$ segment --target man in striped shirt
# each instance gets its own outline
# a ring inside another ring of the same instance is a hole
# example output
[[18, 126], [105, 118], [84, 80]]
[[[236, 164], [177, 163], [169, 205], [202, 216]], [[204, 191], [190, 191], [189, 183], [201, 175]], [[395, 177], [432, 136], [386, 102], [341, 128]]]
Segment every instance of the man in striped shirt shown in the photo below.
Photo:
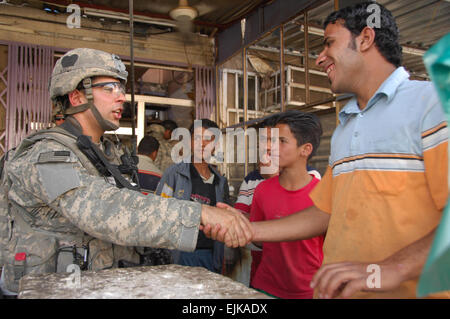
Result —
[[[328, 170], [310, 196], [316, 206], [281, 219], [254, 224], [254, 241], [281, 241], [305, 239], [326, 233], [323, 264], [310, 283], [318, 298], [350, 297], [357, 298], [416, 298], [416, 285], [430, 248], [433, 237], [448, 196], [448, 133], [446, 119], [432, 83], [424, 81], [411, 81], [408, 74], [401, 65], [401, 47], [398, 42], [398, 30], [392, 14], [381, 5], [366, 1], [333, 13], [325, 20], [324, 48], [316, 62], [328, 75], [334, 93], [351, 93], [355, 95], [339, 113], [340, 124], [333, 134]], [[378, 6], [381, 22], [379, 26], [369, 26], [370, 5]], [[437, 297], [449, 297], [450, 293], [444, 292]], [[212, 233], [214, 237], [218, 234], [215, 228]]]

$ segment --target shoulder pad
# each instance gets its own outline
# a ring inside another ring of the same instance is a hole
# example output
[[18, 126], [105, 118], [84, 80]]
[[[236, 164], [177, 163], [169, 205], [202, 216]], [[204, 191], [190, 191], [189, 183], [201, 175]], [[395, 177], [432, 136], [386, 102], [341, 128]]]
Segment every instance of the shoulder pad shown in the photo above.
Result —
[[40, 183], [44, 190], [50, 203], [51, 202], [61, 195], [70, 190], [80, 186], [80, 178], [77, 171], [74, 166], [75, 158], [70, 151], [64, 150], [57, 151], [46, 151], [39, 154], [36, 166], [39, 175]]

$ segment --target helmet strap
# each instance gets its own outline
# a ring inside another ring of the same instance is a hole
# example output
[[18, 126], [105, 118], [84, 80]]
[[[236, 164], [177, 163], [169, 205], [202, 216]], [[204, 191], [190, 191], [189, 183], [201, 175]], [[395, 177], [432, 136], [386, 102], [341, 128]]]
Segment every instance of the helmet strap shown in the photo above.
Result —
[[82, 112], [88, 109], [89, 109], [90, 105], [89, 101], [88, 103], [87, 103], [74, 107], [73, 106], [67, 109], [66, 110], [64, 113], [66, 115], [71, 115]]
[[118, 129], [120, 127], [115, 124], [111, 122], [104, 119], [101, 115], [97, 108], [92, 101], [92, 103], [90, 103], [90, 107], [93, 114], [99, 124], [104, 131], [114, 131]]

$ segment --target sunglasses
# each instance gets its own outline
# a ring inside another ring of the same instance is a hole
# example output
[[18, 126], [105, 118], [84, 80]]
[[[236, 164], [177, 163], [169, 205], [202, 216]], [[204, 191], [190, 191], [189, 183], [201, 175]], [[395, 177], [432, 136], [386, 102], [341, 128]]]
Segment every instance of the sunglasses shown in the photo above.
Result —
[[126, 94], [126, 89], [125, 85], [120, 82], [102, 82], [100, 83], [92, 84], [91, 87], [100, 87], [106, 92], [109, 94], [114, 94], [116, 98], [117, 97], [121, 95], [119, 94]]

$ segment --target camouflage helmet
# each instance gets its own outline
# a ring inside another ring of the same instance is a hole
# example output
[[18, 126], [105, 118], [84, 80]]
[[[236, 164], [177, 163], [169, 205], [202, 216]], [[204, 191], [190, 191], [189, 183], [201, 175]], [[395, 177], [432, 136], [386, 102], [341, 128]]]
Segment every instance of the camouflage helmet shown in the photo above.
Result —
[[146, 133], [158, 138], [163, 138], [164, 133], [165, 129], [162, 125], [158, 124], [152, 124], [148, 126], [146, 130]]
[[70, 51], [63, 55], [56, 63], [51, 76], [49, 87], [50, 98], [54, 101], [57, 97], [65, 95], [76, 89], [78, 85], [83, 79], [98, 76], [109, 76], [120, 80], [126, 83], [128, 74], [126, 70], [125, 66], [121, 60], [117, 55], [94, 49], [88, 48], [78, 48]]

